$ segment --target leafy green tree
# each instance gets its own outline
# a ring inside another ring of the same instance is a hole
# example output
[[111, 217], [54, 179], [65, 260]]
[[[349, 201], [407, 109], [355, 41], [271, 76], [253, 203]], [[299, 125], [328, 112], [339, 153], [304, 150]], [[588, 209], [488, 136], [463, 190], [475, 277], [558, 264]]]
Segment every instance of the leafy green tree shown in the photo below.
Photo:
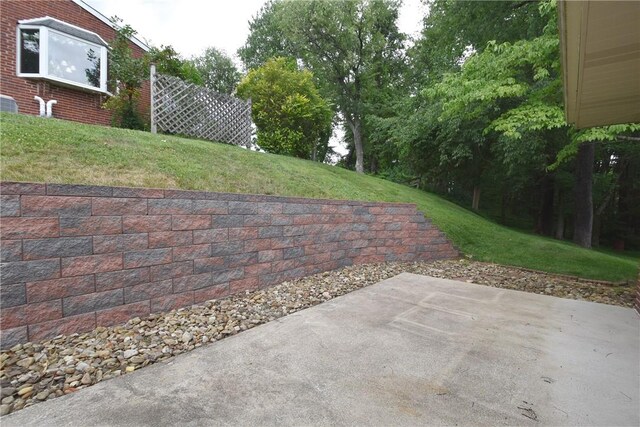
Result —
[[356, 172], [364, 173], [364, 138], [363, 129], [366, 112], [366, 102], [365, 93], [375, 80], [378, 62], [398, 55], [402, 48], [402, 36], [396, 25], [398, 14], [399, 2], [395, 1], [375, 0], [343, 1], [338, 8], [333, 3], [315, 0], [306, 2], [288, 1], [278, 17], [280, 26], [302, 59], [306, 63], [328, 83], [334, 100], [352, 136]]
[[193, 83], [197, 85], [203, 85], [204, 81], [202, 76], [198, 70], [192, 62], [188, 60], [184, 60], [175, 50], [172, 46], [161, 46], [160, 48], [152, 47], [148, 53], [149, 61], [155, 64], [158, 73], [174, 76], [180, 78], [185, 81]]
[[313, 0], [309, 1], [274, 1], [266, 5], [261, 12], [251, 23], [252, 33], [244, 47], [239, 52], [246, 66], [250, 67], [260, 63], [271, 55], [283, 53], [296, 58], [313, 71], [323, 93], [332, 99], [346, 125], [355, 155], [355, 168], [357, 172], [364, 173], [365, 120], [367, 113], [367, 93], [377, 82], [381, 83], [386, 79], [384, 62], [394, 60], [401, 55], [403, 47], [403, 36], [398, 30], [396, 24], [399, 2], [392, 0], [347, 0], [340, 3], [338, 8], [333, 2]]
[[201, 77], [204, 86], [215, 91], [227, 94], [232, 94], [235, 90], [238, 83], [240, 81], [241, 75], [231, 58], [221, 51], [213, 47], [208, 47], [203, 54], [192, 59], [191, 62]]
[[438, 120], [445, 121], [464, 116], [467, 120], [476, 118], [488, 120], [482, 134], [488, 138], [495, 136], [500, 141], [534, 140], [547, 132], [560, 128], [564, 145], [559, 153], [560, 159], [569, 157], [567, 153], [577, 153], [575, 173], [576, 181], [574, 211], [574, 241], [584, 247], [591, 247], [593, 213], [592, 184], [594, 157], [594, 142], [615, 139], [618, 133], [637, 129], [636, 125], [620, 125], [575, 132], [566, 125], [562, 103], [562, 84], [560, 76], [559, 43], [554, 2], [544, 2], [539, 4], [541, 15], [547, 17], [548, 23], [543, 33], [537, 37], [499, 44], [490, 41], [486, 49], [469, 57], [459, 72], [445, 74], [441, 82], [427, 90], [428, 94], [442, 99], [442, 112]]
[[115, 95], [111, 97], [105, 102], [104, 107], [113, 111], [113, 121], [116, 126], [133, 129], [142, 129], [146, 126], [138, 111], [138, 102], [140, 94], [140, 89], [144, 81], [148, 79], [149, 66], [147, 57], [135, 57], [129, 45], [129, 40], [137, 33], [130, 25], [122, 25], [122, 20], [113, 16], [112, 21], [117, 28], [114, 39], [110, 42], [109, 63], [108, 87]]
[[534, 1], [471, 1], [449, 0], [427, 0], [429, 7], [429, 14], [424, 20], [424, 26], [421, 37], [409, 51], [413, 64], [413, 72], [411, 80], [424, 84], [438, 80], [443, 72], [459, 69], [465, 58], [470, 52], [482, 52], [491, 40], [498, 44], [536, 37], [541, 34], [547, 21], [538, 14], [538, 4]]
[[[388, 139], [397, 149], [398, 163], [404, 165], [408, 176], [414, 175], [411, 183], [466, 201], [467, 188], [473, 195], [471, 204], [474, 209], [479, 209], [481, 187], [503, 182], [496, 173], [495, 136], [484, 134], [484, 129], [496, 114], [496, 110], [488, 109], [473, 117], [461, 114], [446, 120], [441, 120], [442, 102], [439, 96], [432, 96], [429, 90], [442, 79], [443, 73], [459, 71], [461, 65], [469, 55], [483, 51], [490, 40], [501, 42], [512, 41], [541, 33], [543, 25], [535, 4], [531, 2], [481, 2], [436, 0], [428, 2], [430, 13], [425, 19], [422, 35], [408, 51], [409, 68], [405, 80], [406, 91], [404, 97], [394, 104], [395, 115], [387, 121], [390, 132]], [[484, 175], [488, 170], [493, 178], [489, 183]], [[506, 192], [511, 188], [504, 186]]]
[[302, 158], [323, 161], [328, 149], [328, 140], [331, 133], [332, 111], [329, 105], [320, 95], [313, 81], [313, 74], [307, 70], [299, 71], [294, 60], [283, 58], [273, 58], [260, 67], [250, 71], [238, 86], [237, 93], [242, 98], [251, 98], [253, 120], [257, 127], [257, 143], [260, 148], [272, 153], [289, 155]]
[[245, 43], [238, 51], [238, 55], [243, 63], [246, 71], [262, 66], [270, 59], [276, 57], [296, 57], [296, 50], [285, 36], [278, 23], [278, 15], [283, 7], [283, 2], [276, 0], [268, 0], [261, 8], [257, 14], [249, 23], [249, 35]]

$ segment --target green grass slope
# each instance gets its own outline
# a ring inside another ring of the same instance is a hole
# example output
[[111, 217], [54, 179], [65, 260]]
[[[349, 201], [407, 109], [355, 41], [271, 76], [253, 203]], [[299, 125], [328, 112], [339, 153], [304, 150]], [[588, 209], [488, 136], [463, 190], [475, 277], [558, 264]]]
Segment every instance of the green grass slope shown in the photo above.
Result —
[[19, 115], [1, 114], [0, 119], [0, 178], [6, 181], [21, 181], [152, 187], [326, 198], [415, 203], [466, 254], [479, 260], [589, 278], [614, 281], [631, 280], [637, 275], [637, 260], [629, 256], [583, 249], [571, 244], [521, 232], [498, 225], [435, 195], [373, 177], [361, 175], [340, 168], [287, 157], [248, 151], [234, 146], [168, 136]]

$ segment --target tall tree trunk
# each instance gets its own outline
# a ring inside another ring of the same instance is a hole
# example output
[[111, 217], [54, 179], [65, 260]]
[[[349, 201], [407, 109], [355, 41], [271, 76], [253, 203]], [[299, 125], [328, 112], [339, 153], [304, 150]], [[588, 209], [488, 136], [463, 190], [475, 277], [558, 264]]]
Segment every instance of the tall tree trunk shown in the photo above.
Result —
[[347, 120], [347, 122], [352, 131], [354, 140], [354, 144], [356, 155], [356, 173], [364, 173], [364, 158], [361, 125], [361, 121], [360, 117], [355, 116], [352, 120]]
[[575, 192], [575, 212], [574, 235], [573, 239], [576, 244], [586, 248], [590, 248], [591, 244], [593, 221], [593, 211], [592, 188], [595, 142], [588, 142], [580, 145], [576, 159], [575, 186], [574, 190]]
[[475, 185], [473, 189], [472, 209], [475, 211], [479, 211], [479, 204], [481, 192], [481, 189], [479, 185]]
[[359, 117], [354, 119], [354, 144], [356, 152], [356, 173], [364, 173], [364, 158], [361, 127], [361, 122]]
[[370, 173], [374, 174], [378, 173], [378, 161], [376, 157], [374, 156], [370, 156], [369, 161], [369, 169]]
[[602, 220], [604, 212], [611, 201], [615, 193], [622, 174], [618, 174], [617, 178], [611, 187], [602, 201], [599, 207], [596, 208], [594, 214], [594, 219], [592, 235], [592, 247], [600, 247], [600, 236], [602, 229]]

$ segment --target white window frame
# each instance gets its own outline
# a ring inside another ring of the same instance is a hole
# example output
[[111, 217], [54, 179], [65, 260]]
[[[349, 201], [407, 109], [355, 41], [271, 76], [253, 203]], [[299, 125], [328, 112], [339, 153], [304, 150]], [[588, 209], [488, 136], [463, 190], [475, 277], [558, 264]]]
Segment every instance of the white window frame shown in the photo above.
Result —
[[[69, 34], [41, 25], [26, 24], [19, 24], [16, 29], [16, 70], [17, 76], [25, 78], [37, 78], [52, 81], [63, 85], [75, 87], [90, 91], [111, 95], [107, 90], [107, 78], [108, 48]], [[100, 87], [97, 87], [58, 77], [48, 73], [48, 54], [49, 32], [80, 41], [93, 47], [100, 51]], [[39, 30], [39, 73], [22, 73], [20, 68], [21, 66], [21, 53], [22, 47], [21, 30]]]

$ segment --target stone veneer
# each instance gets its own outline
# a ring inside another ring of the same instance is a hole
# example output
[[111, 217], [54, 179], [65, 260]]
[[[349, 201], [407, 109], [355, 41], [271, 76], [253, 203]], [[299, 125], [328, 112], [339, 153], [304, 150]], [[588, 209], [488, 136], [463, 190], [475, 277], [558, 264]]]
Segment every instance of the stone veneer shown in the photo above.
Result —
[[134, 317], [177, 308], [279, 283], [283, 281], [355, 264], [395, 261], [429, 260], [456, 257], [458, 253], [444, 235], [410, 204], [377, 203], [157, 189], [1, 182], [1, 210], [0, 330], [3, 348], [28, 340], [35, 341], [59, 335], [88, 331], [100, 325], [113, 325]]

